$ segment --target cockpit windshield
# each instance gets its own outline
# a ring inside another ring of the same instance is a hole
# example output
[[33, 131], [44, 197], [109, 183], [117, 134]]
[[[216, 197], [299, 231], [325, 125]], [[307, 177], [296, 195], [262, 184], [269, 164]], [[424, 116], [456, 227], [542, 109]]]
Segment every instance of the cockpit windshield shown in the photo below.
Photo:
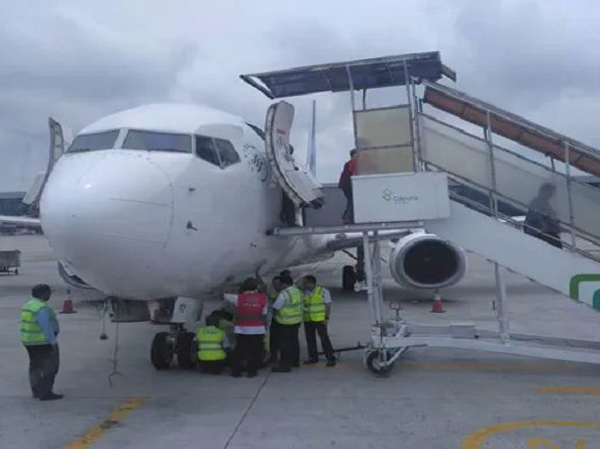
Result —
[[125, 149], [129, 149], [153, 151], [183, 152], [188, 153], [192, 153], [192, 140], [190, 135], [149, 131], [129, 130], [122, 146]]
[[101, 150], [112, 149], [117, 139], [120, 130], [112, 130], [103, 132], [88, 134], [82, 134], [77, 136], [72, 143], [67, 152], [83, 152]]

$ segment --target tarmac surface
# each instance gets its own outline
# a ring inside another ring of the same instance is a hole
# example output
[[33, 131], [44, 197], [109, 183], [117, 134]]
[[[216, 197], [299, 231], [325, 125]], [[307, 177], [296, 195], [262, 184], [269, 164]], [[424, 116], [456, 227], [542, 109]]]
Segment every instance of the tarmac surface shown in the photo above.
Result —
[[[62, 401], [42, 402], [32, 399], [27, 380], [27, 356], [19, 341], [19, 310], [34, 283], [50, 283], [56, 291], [50, 303], [59, 310], [67, 290], [58, 275], [50, 248], [42, 236], [0, 237], [0, 249], [21, 249], [22, 255], [21, 275], [0, 276], [0, 449], [11, 448], [147, 448], [337, 448], [587, 449], [600, 448], [600, 366], [496, 355], [473, 351], [427, 348], [412, 349], [403, 355], [388, 378], [375, 377], [362, 364], [362, 351], [343, 353], [337, 367], [327, 369], [324, 364], [300, 368], [289, 374], [275, 374], [263, 369], [255, 379], [205, 375], [175, 368], [157, 373], [148, 361], [152, 335], [165, 327], [148, 323], [107, 323], [108, 341], [98, 339], [103, 327], [98, 309], [76, 301], [76, 314], [60, 315], [61, 366], [55, 390], [66, 395]], [[600, 314], [516, 275], [507, 274], [511, 331], [600, 341]], [[458, 286], [443, 291], [445, 314], [430, 314], [431, 299], [401, 290], [385, 273], [385, 300], [402, 299], [402, 316], [411, 323], [439, 324], [469, 321], [484, 329], [495, 329], [496, 319], [491, 306], [495, 296], [492, 264], [471, 255], [468, 275]], [[315, 266], [316, 277], [332, 292], [334, 303], [330, 332], [335, 347], [347, 347], [366, 342], [369, 328], [365, 293], [343, 293], [339, 286], [344, 255]], [[205, 302], [205, 312], [219, 305], [217, 300]]]

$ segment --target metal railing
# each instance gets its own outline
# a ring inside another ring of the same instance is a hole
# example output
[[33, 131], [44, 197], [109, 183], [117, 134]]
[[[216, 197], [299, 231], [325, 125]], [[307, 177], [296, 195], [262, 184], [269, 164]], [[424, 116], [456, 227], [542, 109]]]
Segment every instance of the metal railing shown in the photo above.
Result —
[[[497, 201], [501, 200], [526, 211], [530, 209], [538, 210], [541, 204], [546, 210], [549, 220], [553, 220], [571, 236], [570, 248], [577, 249], [578, 238], [600, 246], [600, 190], [572, 179], [568, 173], [561, 173], [521, 154], [494, 144], [491, 139], [491, 132], [486, 132], [483, 139], [428, 115], [419, 112], [419, 155], [423, 164], [449, 174], [460, 183], [468, 185], [488, 195], [490, 200], [489, 211], [495, 217], [498, 213]], [[550, 198], [539, 198], [544, 189], [552, 191]], [[539, 233], [544, 229], [536, 229]]]

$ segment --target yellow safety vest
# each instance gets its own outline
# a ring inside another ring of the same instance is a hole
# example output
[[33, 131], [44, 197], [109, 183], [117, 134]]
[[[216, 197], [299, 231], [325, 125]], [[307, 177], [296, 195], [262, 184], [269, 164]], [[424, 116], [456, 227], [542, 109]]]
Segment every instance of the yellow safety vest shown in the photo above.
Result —
[[326, 305], [324, 301], [323, 288], [321, 287], [316, 287], [312, 293], [305, 293], [304, 298], [304, 321], [315, 322], [322, 322], [326, 320]]
[[268, 292], [267, 296], [270, 303], [271, 304], [275, 302], [279, 294], [280, 293], [273, 289]]
[[303, 316], [303, 296], [301, 291], [294, 286], [286, 288], [282, 293], [285, 298], [284, 306], [277, 310], [275, 316], [275, 321], [283, 325], [292, 325], [301, 323]]
[[39, 311], [47, 307], [50, 311], [52, 321], [56, 321], [56, 317], [52, 308], [50, 308], [44, 301], [34, 298], [26, 302], [23, 306], [21, 312], [21, 340], [24, 345], [29, 346], [50, 344], [42, 328], [37, 321], [36, 317]]
[[226, 353], [224, 349], [223, 344], [225, 337], [225, 332], [214, 326], [202, 326], [197, 330], [198, 353], [198, 359], [201, 361], [220, 361], [226, 359]]

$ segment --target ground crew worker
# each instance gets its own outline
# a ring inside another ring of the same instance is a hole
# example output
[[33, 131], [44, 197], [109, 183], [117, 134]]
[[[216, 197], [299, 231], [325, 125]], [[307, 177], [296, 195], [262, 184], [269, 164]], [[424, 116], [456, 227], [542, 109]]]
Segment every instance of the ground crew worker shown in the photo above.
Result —
[[332, 367], [336, 365], [336, 360], [334, 355], [333, 348], [328, 335], [327, 324], [330, 316], [331, 306], [331, 296], [329, 290], [317, 285], [316, 277], [309, 275], [304, 277], [304, 327], [309, 357], [304, 363], [309, 364], [319, 363], [316, 339], [317, 332], [327, 360], [327, 366]]
[[228, 341], [228, 347], [231, 348], [234, 346], [235, 338], [234, 326], [233, 321], [233, 314], [225, 309], [219, 309], [212, 312], [211, 315], [217, 316], [218, 322], [218, 328], [225, 332], [227, 343]]
[[285, 288], [279, 295], [273, 306], [277, 328], [278, 343], [281, 350], [281, 363], [271, 369], [274, 372], [290, 372], [292, 367], [299, 367], [300, 349], [299, 350], [298, 332], [302, 320], [303, 300], [302, 293], [298, 288], [293, 285], [293, 279], [288, 276], [282, 276], [281, 279]]
[[227, 351], [229, 347], [229, 343], [225, 332], [219, 328], [219, 319], [218, 315], [213, 313], [206, 317], [205, 325], [198, 328], [197, 332], [198, 354], [199, 365], [202, 372], [217, 375], [221, 374], [227, 363]]
[[269, 323], [269, 358], [268, 363], [276, 364], [280, 359], [280, 348], [279, 344], [280, 338], [278, 334], [278, 325], [275, 320], [275, 316], [273, 306], [280, 292], [285, 288], [280, 276], [275, 276], [272, 280], [272, 287], [269, 292], [268, 296], [269, 304], [269, 312], [270, 318]]
[[276, 363], [279, 359], [279, 348], [278, 344], [279, 338], [277, 334], [277, 324], [274, 318], [272, 307], [279, 294], [284, 288], [283, 284], [281, 281], [281, 276], [276, 276], [272, 279], [270, 288], [267, 285], [257, 272], [256, 277], [259, 284], [259, 289], [267, 295], [269, 306], [269, 312], [267, 318], [268, 328], [268, 334], [269, 358], [266, 362], [267, 364]]
[[343, 192], [347, 202], [346, 208], [342, 216], [344, 223], [353, 223], [354, 221], [353, 199], [352, 176], [358, 175], [357, 161], [358, 155], [356, 149], [350, 150], [350, 159], [344, 164], [342, 172], [339, 179], [338, 186]]
[[247, 278], [241, 287], [242, 293], [238, 295], [225, 295], [225, 299], [235, 305], [234, 320], [234, 327], [236, 343], [232, 356], [232, 377], [240, 377], [245, 363], [248, 377], [256, 377], [258, 368], [262, 365], [264, 353], [264, 338], [266, 330], [266, 318], [268, 307], [266, 295], [258, 291], [258, 284], [255, 278]]
[[56, 375], [59, 369], [59, 350], [57, 339], [59, 332], [59, 325], [54, 311], [47, 303], [51, 296], [51, 288], [45, 284], [40, 284], [33, 287], [31, 294], [32, 298], [23, 305], [21, 312], [21, 340], [29, 355], [29, 379], [33, 397], [43, 401], [61, 399], [64, 395], [53, 393], [53, 387]]

